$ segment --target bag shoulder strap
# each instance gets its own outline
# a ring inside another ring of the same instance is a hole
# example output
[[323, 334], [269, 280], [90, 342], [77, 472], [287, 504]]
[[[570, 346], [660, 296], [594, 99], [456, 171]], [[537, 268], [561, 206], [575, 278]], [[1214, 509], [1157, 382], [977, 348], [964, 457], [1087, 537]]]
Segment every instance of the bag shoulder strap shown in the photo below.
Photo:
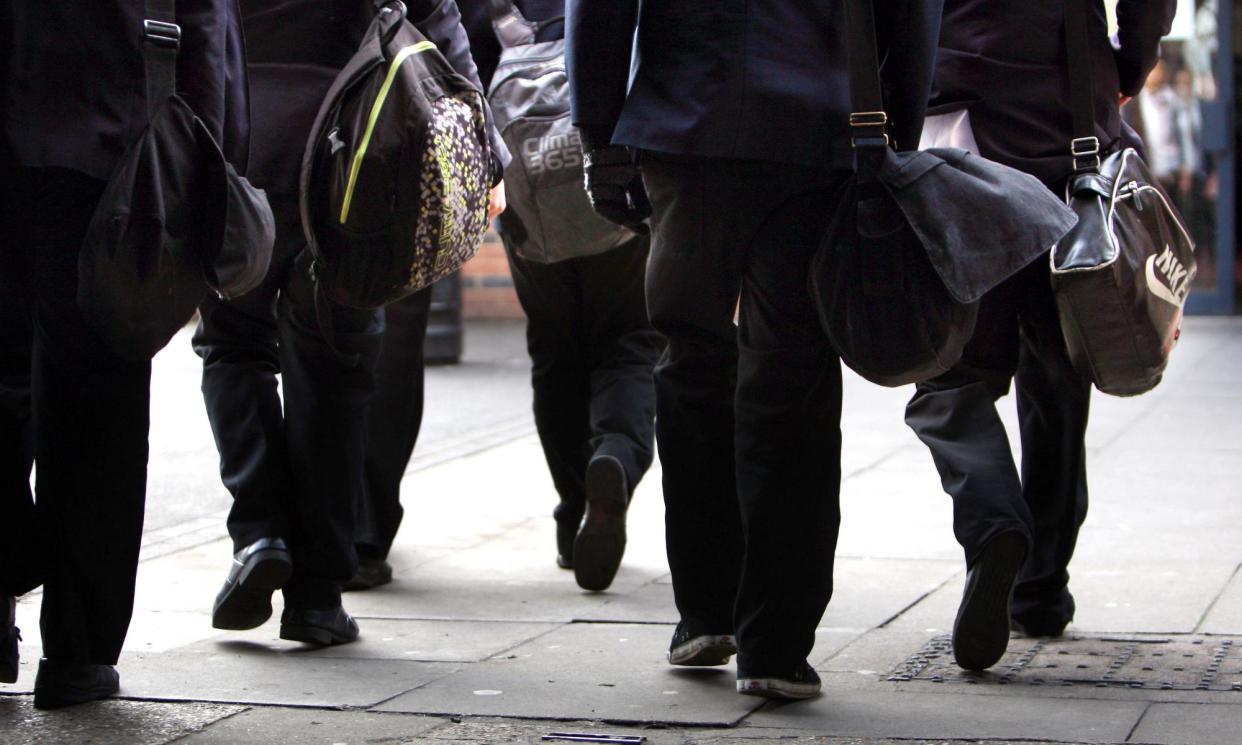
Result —
[[1091, 74], [1090, 37], [1087, 10], [1087, 0], [1064, 0], [1064, 20], [1070, 102], [1073, 125], [1073, 138], [1070, 144], [1074, 173], [1099, 171], [1100, 163], [1100, 143], [1095, 134], [1095, 117]]
[[148, 119], [152, 118], [167, 99], [175, 92], [176, 72], [176, 63], [182, 31], [176, 21], [175, 0], [146, 0], [143, 27], [143, 49], [146, 97]]
[[527, 20], [512, 0], [487, 0], [487, 6], [493, 27], [502, 47], [507, 48], [528, 45], [534, 43], [538, 25]]
[[874, 13], [873, 0], [845, 0], [848, 69], [850, 85], [851, 113], [849, 118], [850, 142], [855, 154], [855, 170], [862, 181], [873, 180], [875, 171], [891, 141], [887, 133], [888, 117], [884, 105]]

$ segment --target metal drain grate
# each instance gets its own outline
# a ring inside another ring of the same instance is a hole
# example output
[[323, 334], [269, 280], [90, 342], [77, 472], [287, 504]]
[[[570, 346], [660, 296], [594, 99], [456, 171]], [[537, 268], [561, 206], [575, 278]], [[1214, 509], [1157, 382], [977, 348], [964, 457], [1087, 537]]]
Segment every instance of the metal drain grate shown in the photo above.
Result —
[[1013, 639], [1001, 661], [987, 673], [974, 673], [962, 670], [954, 664], [950, 635], [934, 637], [888, 676], [888, 681], [920, 681], [973, 684], [983, 682], [1006, 684], [1112, 687], [1143, 689], [1191, 691], [1242, 691], [1242, 640], [1216, 637], [1124, 638], [1067, 637], [1058, 639]]

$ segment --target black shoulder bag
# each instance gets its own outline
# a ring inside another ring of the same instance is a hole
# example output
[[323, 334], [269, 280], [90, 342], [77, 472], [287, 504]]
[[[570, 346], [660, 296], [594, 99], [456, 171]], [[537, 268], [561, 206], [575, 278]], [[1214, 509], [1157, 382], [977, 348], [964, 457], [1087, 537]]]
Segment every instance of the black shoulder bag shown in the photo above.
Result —
[[152, 358], [191, 318], [209, 289], [224, 299], [239, 296], [257, 286], [268, 272], [274, 239], [274, 220], [264, 192], [255, 188], [228, 163], [211, 133], [175, 90], [176, 61], [182, 32], [176, 22], [175, 0], [148, 0], [143, 43], [148, 123], [140, 138], [126, 151], [110, 179], [92, 216], [79, 257], [78, 305], [89, 323], [119, 356], [137, 360]]
[[1172, 202], [1135, 149], [1122, 148], [1101, 160], [1099, 139], [1095, 136], [1086, 0], [1065, 0], [1065, 28], [1074, 134], [1071, 146], [1074, 170], [1067, 185], [1066, 200], [1079, 216], [1078, 225], [1055, 246], [1051, 254], [1051, 277], [1068, 352], [1076, 368], [1105, 393], [1124, 396], [1142, 394], [1158, 385], [1180, 332], [1184, 303], [1196, 272], [1193, 241]]
[[863, 377], [881, 385], [896, 386], [933, 378], [954, 366], [971, 337], [981, 296], [1047, 251], [1076, 222], [1073, 213], [1035, 177], [959, 149], [943, 148], [898, 153], [890, 147], [880, 77], [872, 0], [847, 0], [846, 7], [852, 112], [850, 119], [855, 172], [833, 205], [833, 220], [811, 264], [811, 291], [817, 302], [821, 323], [844, 362]]

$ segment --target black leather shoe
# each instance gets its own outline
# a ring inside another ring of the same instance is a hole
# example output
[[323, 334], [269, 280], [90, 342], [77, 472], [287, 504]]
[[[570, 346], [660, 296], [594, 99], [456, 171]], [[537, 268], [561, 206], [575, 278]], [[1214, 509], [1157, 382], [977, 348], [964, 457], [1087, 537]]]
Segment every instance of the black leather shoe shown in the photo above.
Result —
[[212, 626], [217, 629], [240, 630], [257, 628], [272, 616], [271, 595], [288, 581], [292, 571], [290, 554], [284, 541], [279, 538], [263, 538], [247, 546], [235, 554], [226, 582], [218, 594], [213, 607]]
[[110, 697], [119, 691], [119, 675], [113, 666], [98, 664], [80, 664], [62, 665], [46, 658], [41, 658], [34, 687], [34, 707], [40, 709], [55, 709]]
[[355, 641], [359, 638], [359, 627], [350, 614], [341, 605], [329, 610], [305, 609], [286, 607], [282, 614], [279, 638], [321, 646], [339, 645]]
[[18, 643], [21, 639], [20, 630], [15, 626], [16, 604], [16, 598], [7, 595], [0, 603], [0, 683], [15, 683], [18, 677], [19, 663], [19, 654]]
[[1014, 585], [1026, 555], [1026, 541], [1020, 533], [1007, 532], [996, 536], [988, 542], [968, 573], [963, 598], [955, 621], [952, 638], [954, 658], [958, 665], [967, 670], [980, 671], [992, 666], [1001, 659], [1007, 647], [1010, 628], [1010, 609]]
[[353, 577], [341, 587], [343, 591], [362, 591], [374, 588], [391, 582], [393, 578], [393, 569], [390, 563], [383, 559], [359, 556], [357, 569]]
[[569, 523], [558, 521], [556, 526], [557, 536], [557, 550], [556, 565], [562, 569], [573, 569], [573, 547], [575, 542], [580, 521]]
[[602, 455], [591, 459], [586, 470], [585, 482], [586, 492], [586, 511], [573, 545], [573, 567], [577, 583], [581, 588], [592, 591], [601, 591], [609, 587], [620, 565], [626, 543], [626, 514], [629, 496], [626, 477], [621, 462], [612, 456]]

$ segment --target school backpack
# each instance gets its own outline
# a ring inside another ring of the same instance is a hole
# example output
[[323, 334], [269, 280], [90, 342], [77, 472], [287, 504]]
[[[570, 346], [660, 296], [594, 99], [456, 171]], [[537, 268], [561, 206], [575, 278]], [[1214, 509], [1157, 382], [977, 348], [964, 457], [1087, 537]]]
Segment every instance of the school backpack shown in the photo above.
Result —
[[534, 42], [540, 28], [563, 19], [555, 18], [534, 24], [523, 17], [511, 0], [488, 0], [488, 7], [502, 52], [487, 95], [495, 123], [513, 157], [504, 172], [507, 209], [500, 217], [501, 229], [521, 257], [537, 263], [552, 263], [571, 258], [594, 255], [616, 248], [635, 234], [596, 215], [585, 194], [581, 139], [571, 120], [563, 40]]
[[437, 48], [406, 20], [406, 7], [398, 0], [382, 3], [352, 60], [340, 71], [321, 105], [304, 152], [300, 181], [300, 213], [312, 260], [311, 271], [319, 297], [350, 307], [377, 308], [423, 288], [457, 269], [476, 253], [486, 230], [491, 157], [485, 108], [480, 90], [453, 70]]

